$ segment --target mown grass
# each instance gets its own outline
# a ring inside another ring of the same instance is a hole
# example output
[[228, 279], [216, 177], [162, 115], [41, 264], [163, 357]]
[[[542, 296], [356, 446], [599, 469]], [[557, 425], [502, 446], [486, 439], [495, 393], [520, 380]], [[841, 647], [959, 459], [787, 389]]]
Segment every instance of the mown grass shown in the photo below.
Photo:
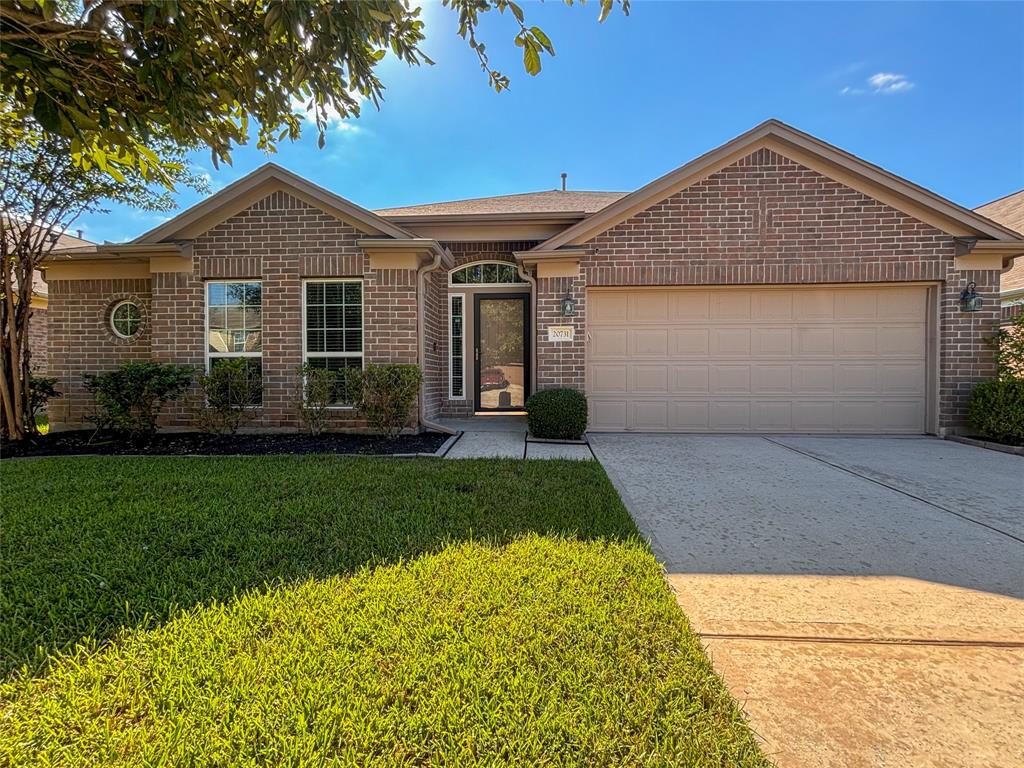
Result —
[[259, 459], [57, 459], [5, 462], [2, 471], [4, 550], [0, 580], [0, 638], [8, 677], [0, 686], [0, 765], [266, 765], [764, 765], [764, 759], [669, 593], [657, 566], [597, 463], [392, 461], [294, 457]]

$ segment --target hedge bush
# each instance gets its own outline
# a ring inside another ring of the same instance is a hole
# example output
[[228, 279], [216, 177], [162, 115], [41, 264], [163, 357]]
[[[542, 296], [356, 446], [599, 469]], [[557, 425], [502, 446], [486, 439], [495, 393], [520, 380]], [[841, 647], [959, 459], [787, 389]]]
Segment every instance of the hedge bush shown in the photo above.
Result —
[[404, 364], [369, 364], [364, 370], [348, 369], [343, 373], [344, 390], [353, 397], [354, 404], [376, 432], [391, 438], [398, 435], [409, 420], [422, 383], [422, 372], [418, 365]]
[[1024, 379], [1007, 379], [988, 380], [976, 386], [971, 393], [968, 409], [968, 415], [971, 422], [981, 434], [999, 441], [1014, 444], [1024, 444]]
[[112, 429], [127, 432], [134, 436], [147, 435], [155, 432], [159, 414], [166, 403], [180, 399], [192, 382], [194, 371], [188, 366], [150, 362], [127, 361], [121, 363], [117, 369], [96, 375], [85, 374], [85, 387], [95, 396], [95, 411], [91, 418], [99, 429]]
[[531, 395], [526, 402], [529, 430], [533, 436], [546, 439], [580, 439], [587, 428], [587, 402], [584, 393], [570, 389], [546, 389]]

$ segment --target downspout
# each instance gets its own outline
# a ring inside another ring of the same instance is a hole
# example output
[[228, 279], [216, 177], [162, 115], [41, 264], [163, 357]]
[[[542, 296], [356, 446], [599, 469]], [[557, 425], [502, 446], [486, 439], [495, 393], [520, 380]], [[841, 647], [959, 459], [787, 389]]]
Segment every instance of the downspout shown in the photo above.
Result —
[[537, 290], [536, 279], [526, 271], [522, 261], [517, 258], [516, 264], [518, 275], [531, 285], [530, 308], [531, 337], [530, 350], [530, 370], [531, 374], [530, 393], [536, 392], [538, 331], [537, 326]]
[[428, 429], [451, 435], [457, 434], [457, 430], [442, 425], [425, 418], [426, 390], [426, 379], [425, 362], [426, 358], [424, 320], [425, 292], [425, 277], [427, 273], [437, 270], [441, 265], [446, 252], [438, 246], [434, 248], [434, 257], [432, 261], [419, 268], [417, 272], [417, 335], [418, 353], [420, 362], [424, 372], [421, 383], [419, 400], [418, 419], [420, 425]]

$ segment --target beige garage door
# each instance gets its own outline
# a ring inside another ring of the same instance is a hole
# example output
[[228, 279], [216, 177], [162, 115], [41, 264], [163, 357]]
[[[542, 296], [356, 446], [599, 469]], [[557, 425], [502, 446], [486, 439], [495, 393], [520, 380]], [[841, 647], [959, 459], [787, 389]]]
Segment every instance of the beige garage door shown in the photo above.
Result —
[[588, 295], [587, 383], [593, 430], [675, 431], [924, 433], [928, 384], [928, 288], [923, 286], [871, 286], [867, 287], [589, 290]]

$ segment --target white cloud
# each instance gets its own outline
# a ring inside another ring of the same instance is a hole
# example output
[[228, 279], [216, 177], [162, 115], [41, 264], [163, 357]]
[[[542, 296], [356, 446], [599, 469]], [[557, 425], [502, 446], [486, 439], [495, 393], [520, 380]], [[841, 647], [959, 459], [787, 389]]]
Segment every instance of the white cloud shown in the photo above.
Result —
[[894, 94], [908, 91], [914, 87], [914, 83], [909, 80], [905, 75], [886, 72], [879, 72], [867, 78], [865, 82], [867, 87], [845, 86], [838, 92], [842, 95], [857, 96], [869, 93], [876, 94]]
[[874, 88], [876, 93], [896, 93], [910, 90], [914, 85], [904, 75], [884, 72], [880, 72], [869, 77], [867, 82]]

